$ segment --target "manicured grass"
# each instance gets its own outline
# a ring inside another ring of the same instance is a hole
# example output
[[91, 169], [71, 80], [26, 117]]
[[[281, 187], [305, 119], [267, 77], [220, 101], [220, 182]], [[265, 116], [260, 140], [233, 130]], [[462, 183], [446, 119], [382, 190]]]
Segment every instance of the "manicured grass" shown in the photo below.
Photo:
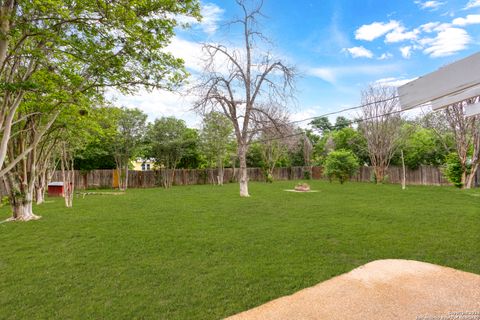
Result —
[[[395, 185], [349, 184], [342, 185], [316, 181], [311, 184], [319, 193], [299, 194], [282, 191], [294, 186], [295, 182], [277, 182], [271, 185], [252, 182], [250, 186], [252, 197], [247, 199], [238, 198], [238, 185], [177, 187], [170, 190], [156, 189], [130, 190], [123, 196], [88, 196], [76, 199], [72, 210], [64, 208], [61, 199], [53, 199], [34, 210], [44, 217], [37, 222], [0, 224], [0, 319], [218, 319], [253, 307], [280, 296], [286, 295], [352, 269], [373, 260], [389, 258], [413, 259], [452, 267], [480, 274], [480, 195], [478, 191], [465, 192], [451, 188], [429, 187], [410, 187], [404, 191]], [[2, 208], [0, 219], [8, 218], [8, 209]]]

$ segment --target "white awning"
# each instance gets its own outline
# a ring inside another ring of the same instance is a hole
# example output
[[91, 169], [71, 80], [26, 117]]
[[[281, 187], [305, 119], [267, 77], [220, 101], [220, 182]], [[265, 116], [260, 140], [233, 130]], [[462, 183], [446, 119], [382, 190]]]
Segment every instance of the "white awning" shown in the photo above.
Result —
[[429, 105], [435, 110], [443, 108], [455, 103], [463, 101], [480, 95], [480, 52], [466, 58], [443, 67], [436, 71], [419, 78], [398, 88], [399, 97], [402, 110], [406, 110], [425, 105]]

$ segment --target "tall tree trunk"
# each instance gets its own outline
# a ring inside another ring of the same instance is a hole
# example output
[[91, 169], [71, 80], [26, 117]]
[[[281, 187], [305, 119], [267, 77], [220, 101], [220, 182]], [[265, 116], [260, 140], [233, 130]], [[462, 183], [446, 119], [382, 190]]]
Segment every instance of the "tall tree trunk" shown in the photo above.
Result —
[[384, 172], [385, 174], [385, 169], [383, 166], [379, 165], [378, 165], [374, 167], [375, 173], [376, 183], [378, 184], [382, 184], [384, 181], [384, 176], [385, 178]]
[[73, 205], [74, 187], [75, 183], [74, 176], [75, 178], [74, 169], [74, 159], [72, 154], [66, 149], [69, 147], [64, 144], [62, 152], [61, 167], [63, 183], [64, 196], [65, 204], [67, 208], [71, 208]]
[[402, 169], [402, 190], [405, 190], [406, 188], [406, 171], [404, 157], [403, 148], [401, 151]]
[[250, 196], [248, 190], [248, 175], [246, 159], [247, 147], [246, 143], [238, 146], [238, 155], [240, 164], [239, 171], [240, 194], [241, 197], [248, 197]]
[[233, 169], [232, 176], [232, 181], [230, 182], [234, 182], [236, 179], [236, 156], [232, 155], [234, 156], [231, 156], [232, 169]]
[[124, 173], [123, 186], [122, 191], [123, 191], [127, 190], [128, 186], [128, 174], [129, 176], [128, 160], [126, 160], [124, 166]]
[[218, 185], [223, 186], [224, 180], [224, 170], [223, 159], [219, 158], [217, 162], [217, 170], [218, 168], [217, 177], [217, 181]]
[[31, 195], [32, 194], [26, 193], [21, 197], [11, 198], [14, 199], [10, 203], [12, 210], [12, 218], [9, 220], [16, 221], [24, 221], [37, 220], [41, 218], [41, 217], [34, 214], [32, 205], [33, 203]]
[[462, 161], [461, 166], [462, 170], [461, 181], [462, 189], [470, 189], [467, 186], [467, 169], [468, 171], [466, 164], [466, 159], [464, 164]]
[[12, 217], [8, 220], [13, 221], [24, 221], [37, 220], [41, 218], [33, 213], [33, 183], [30, 184], [26, 182], [20, 184], [17, 179], [11, 173], [7, 173], [3, 178], [4, 184], [7, 191], [9, 195], [9, 202], [11, 207], [12, 213]]
[[465, 190], [466, 189], [472, 189], [470, 188], [474, 187], [474, 182], [477, 172], [479, 165], [478, 163], [474, 164], [473, 164], [469, 174], [465, 177], [466, 181], [464, 185]]
[[48, 184], [47, 173], [47, 166], [42, 167], [44, 168], [40, 168], [40, 172], [37, 177], [34, 188], [35, 189], [34, 194], [35, 192], [35, 200], [37, 205], [44, 203], [45, 196], [45, 192], [47, 188]]
[[36, 203], [37, 205], [42, 204], [44, 203], [45, 199], [45, 189], [42, 185], [42, 187], [36, 187], [35, 190], [35, 197]]
[[41, 171], [37, 177], [34, 188], [36, 205], [41, 204], [45, 201], [44, 200], [46, 182], [46, 175], [47, 177], [46, 171], [46, 167], [45, 169], [41, 169]]

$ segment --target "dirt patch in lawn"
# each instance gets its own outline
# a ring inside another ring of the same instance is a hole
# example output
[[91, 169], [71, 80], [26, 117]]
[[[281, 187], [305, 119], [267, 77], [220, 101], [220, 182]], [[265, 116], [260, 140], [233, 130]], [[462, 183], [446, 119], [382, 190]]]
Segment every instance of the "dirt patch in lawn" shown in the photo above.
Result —
[[313, 287], [302, 290], [290, 296], [282, 297], [250, 310], [227, 318], [231, 320], [302, 319], [367, 319], [371, 320], [400, 319], [470, 319], [480, 320], [480, 275], [465, 272], [454, 269], [416, 261], [404, 260], [379, 260], [367, 264], [342, 275], [321, 283]]

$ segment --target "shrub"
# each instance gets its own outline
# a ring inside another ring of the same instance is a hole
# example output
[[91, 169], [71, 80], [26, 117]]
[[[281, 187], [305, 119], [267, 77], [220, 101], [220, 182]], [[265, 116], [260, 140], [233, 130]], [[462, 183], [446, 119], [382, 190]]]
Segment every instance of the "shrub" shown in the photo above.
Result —
[[304, 170], [303, 173], [304, 179], [307, 180], [311, 180], [312, 176], [311, 178], [311, 171], [309, 170]]
[[462, 180], [462, 176], [463, 172], [461, 164], [457, 154], [455, 153], [450, 153], [446, 158], [443, 173], [447, 180], [453, 184], [458, 188], [462, 188], [463, 187]]
[[272, 174], [267, 172], [265, 174], [266, 182], [269, 183], [273, 183], [274, 179]]
[[331, 182], [334, 179], [338, 179], [340, 182], [342, 184], [358, 171], [359, 165], [358, 160], [352, 152], [348, 150], [341, 149], [341, 150], [334, 151], [330, 152], [326, 158], [325, 165], [325, 174]]

